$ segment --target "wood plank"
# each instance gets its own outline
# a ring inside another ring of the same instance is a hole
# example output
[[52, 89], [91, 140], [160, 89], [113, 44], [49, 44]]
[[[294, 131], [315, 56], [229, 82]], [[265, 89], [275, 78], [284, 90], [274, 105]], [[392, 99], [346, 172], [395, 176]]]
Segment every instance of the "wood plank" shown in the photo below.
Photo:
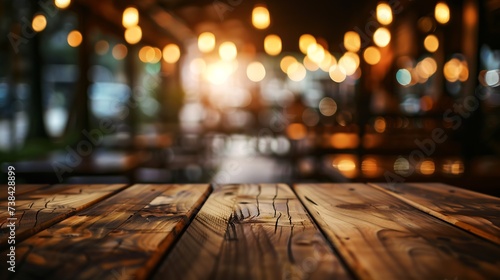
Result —
[[[86, 208], [112, 195], [127, 186], [122, 184], [115, 184], [113, 185], [54, 185], [47, 188], [42, 188], [16, 196], [15, 207], [16, 242], [20, 242], [30, 236], [72, 215], [77, 212]], [[7, 226], [11, 220], [6, 220], [12, 216], [6, 211], [0, 212], [0, 249], [7, 247], [7, 241], [10, 230]], [[8, 204], [7, 200], [0, 201], [0, 208], [7, 210]]]
[[145, 279], [194, 214], [210, 192], [210, 185], [134, 185], [119, 193], [35, 235], [21, 243], [17, 249], [18, 263], [15, 279]]
[[295, 186], [295, 190], [302, 201], [339, 252], [360, 279], [497, 279], [500, 274], [500, 247], [433, 217], [379, 190], [364, 184], [300, 184]]
[[[23, 194], [45, 188], [49, 186], [48, 184], [18, 184], [20, 185], [15, 185], [15, 195], [16, 197]], [[4, 184], [3, 184], [1, 185], [0, 186], [0, 200], [5, 200], [8, 196], [8, 185]]]
[[216, 188], [167, 258], [163, 261], [154, 275], [153, 279], [303, 279], [351, 279], [345, 270], [291, 189], [286, 185], [263, 184], [265, 185], [229, 185]]
[[500, 245], [500, 198], [495, 197], [439, 183], [413, 183], [387, 184], [375, 183], [370, 185], [378, 189], [385, 191], [391, 195], [406, 202], [411, 205], [427, 213], [461, 228], [478, 235]]

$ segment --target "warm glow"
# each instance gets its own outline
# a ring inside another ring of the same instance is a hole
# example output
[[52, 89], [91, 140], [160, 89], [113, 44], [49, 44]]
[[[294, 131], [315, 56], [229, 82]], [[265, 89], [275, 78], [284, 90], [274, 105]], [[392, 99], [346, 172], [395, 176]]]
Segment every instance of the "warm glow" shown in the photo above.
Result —
[[75, 30], [73, 30], [68, 34], [67, 39], [68, 44], [72, 47], [78, 47], [82, 42], [82, 35], [79, 31]]
[[356, 72], [357, 68], [359, 65], [359, 58], [355, 53], [347, 52], [340, 58], [338, 64], [345, 70], [345, 74], [349, 76], [354, 74]]
[[39, 14], [35, 16], [32, 21], [32, 29], [37, 32], [41, 32], [42, 31], [46, 28], [47, 24], [47, 20], [45, 16], [41, 14]]
[[335, 82], [339, 83], [343, 82], [346, 78], [346, 72], [340, 64], [338, 65], [334, 65], [330, 68], [329, 75], [331, 79]]
[[332, 148], [339, 149], [353, 149], [359, 146], [359, 137], [357, 134], [353, 133], [335, 133], [330, 136], [329, 143]]
[[231, 42], [223, 42], [219, 47], [219, 56], [220, 56], [222, 60], [229, 61], [234, 60], [237, 56], [237, 49], [235, 44]]
[[374, 123], [374, 128], [376, 132], [381, 133], [385, 132], [386, 128], [386, 122], [384, 118], [382, 117], [377, 117]]
[[448, 174], [455, 175], [459, 175], [463, 173], [464, 171], [464, 165], [462, 161], [460, 160], [447, 160], [443, 165], [442, 169], [443, 173]]
[[333, 116], [337, 111], [337, 104], [332, 98], [328, 97], [324, 97], [320, 102], [319, 105], [319, 109], [321, 114], [328, 117], [331, 116]]
[[430, 175], [434, 174], [435, 170], [435, 165], [433, 161], [429, 160], [424, 160], [420, 165], [420, 173], [424, 175]]
[[319, 69], [319, 65], [314, 62], [307, 56], [305, 56], [303, 60], [303, 63], [307, 70], [311, 71], [315, 71]]
[[305, 68], [302, 64], [298, 62], [294, 62], [289, 66], [287, 70], [287, 74], [290, 80], [298, 82], [303, 80], [306, 76], [307, 72]]
[[113, 57], [117, 60], [121, 60], [125, 58], [127, 54], [128, 51], [126, 46], [122, 44], [116, 44], [112, 50], [112, 53]]
[[314, 45], [316, 44], [316, 40], [312, 35], [308, 34], [303, 34], [299, 39], [299, 46], [300, 50], [303, 54], [307, 54], [308, 49], [310, 45]]
[[291, 56], [286, 56], [284, 57], [283, 57], [280, 63], [280, 67], [283, 72], [287, 74], [288, 68], [294, 63], [298, 61], [293, 57]]
[[457, 58], [453, 58], [446, 63], [445, 64], [443, 70], [444, 75], [447, 81], [452, 82], [456, 82], [459, 78], [460, 74], [462, 71], [462, 63]]
[[60, 9], [64, 9], [68, 7], [71, 3], [71, 0], [55, 0], [54, 3], [56, 7]]
[[379, 3], [376, 10], [376, 14], [378, 22], [384, 25], [387, 25], [391, 23], [393, 19], [392, 10], [389, 4], [385, 3]]
[[424, 46], [426, 50], [432, 53], [436, 51], [438, 51], [437, 50], [439, 46], [439, 42], [438, 38], [434, 35], [431, 34], [426, 37], [424, 41]]
[[181, 53], [180, 50], [179, 46], [178, 46], [175, 44], [169, 44], [165, 46], [163, 50], [163, 58], [165, 62], [172, 64], [177, 62], [180, 58]]
[[356, 160], [354, 156], [346, 155], [339, 155], [341, 156], [336, 156], [332, 161], [332, 167], [336, 168], [336, 169], [346, 177], [348, 178], [352, 178], [356, 177], [357, 173], [356, 164]]
[[381, 54], [377, 47], [368, 47], [364, 52], [364, 58], [367, 63], [371, 65], [375, 65], [379, 63], [381, 59]]
[[354, 162], [351, 160], [345, 159], [347, 160], [341, 160], [337, 165], [338, 170], [342, 172], [347, 172], [355, 170], [356, 166]]
[[137, 9], [133, 7], [129, 7], [124, 10], [122, 18], [122, 23], [123, 27], [128, 28], [130, 28], [138, 25], [139, 21], [139, 14]]
[[376, 177], [382, 175], [382, 171], [380, 169], [382, 168], [379, 168], [377, 160], [374, 158], [368, 157], [362, 161], [361, 168], [363, 175], [367, 177]]
[[374, 41], [376, 45], [380, 47], [384, 47], [388, 45], [390, 43], [391, 39], [391, 35], [388, 29], [383, 27], [381, 27], [376, 30], [373, 36]]
[[205, 33], [201, 33], [198, 38], [198, 47], [201, 52], [206, 53], [213, 51], [215, 47], [216, 43], [216, 39], [214, 34], [210, 32], [203, 32]]
[[264, 47], [265, 51], [268, 55], [275, 56], [281, 53], [282, 47], [282, 42], [280, 37], [276, 35], [269, 35], [265, 38], [264, 43]]
[[434, 74], [437, 70], [437, 65], [436, 61], [432, 58], [428, 57], [423, 60], [417, 64], [416, 69], [417, 74], [420, 79], [420, 80], [425, 81]]
[[361, 46], [361, 40], [359, 34], [353, 31], [349, 31], [345, 33], [344, 38], [344, 46], [348, 51], [355, 52], [359, 51], [359, 50]]
[[333, 64], [334, 65], [338, 63], [337, 62], [334, 56], [332, 56], [329, 52], [325, 51], [325, 55], [324, 58], [319, 65], [320, 68], [325, 72], [329, 72], [329, 70]]
[[443, 2], [440, 2], [436, 4], [435, 11], [434, 16], [435, 14], [436, 21], [442, 24], [445, 24], [449, 22], [450, 18], [450, 12], [449, 8], [447, 4]]
[[140, 49], [138, 54], [141, 61], [142, 62], [147, 63], [153, 60], [155, 55], [154, 48], [150, 46], [145, 46]]
[[468, 80], [469, 76], [469, 72], [468, 65], [466, 61], [463, 61], [462, 64], [461, 70], [459, 74], [458, 80], [462, 82], [464, 82]]
[[193, 59], [190, 64], [190, 71], [194, 74], [201, 74], [205, 71], [206, 67], [206, 64], [203, 58], [195, 58], [197, 59]]
[[230, 62], [222, 61], [218, 61], [218, 62], [208, 65], [206, 70], [205, 73], [205, 78], [211, 83], [215, 85], [220, 85], [227, 81], [228, 79], [231, 75], [233, 71], [233, 68]]
[[266, 70], [263, 64], [259, 62], [253, 62], [248, 65], [247, 70], [248, 71], [246, 71], [248, 79], [254, 82], [259, 82], [263, 80], [265, 78], [266, 74]]
[[252, 14], [252, 22], [255, 28], [260, 29], [266, 29], [270, 24], [270, 15], [268, 10], [265, 6], [259, 5], [254, 7]]
[[300, 140], [306, 137], [307, 133], [307, 129], [303, 124], [299, 123], [291, 123], [286, 129], [286, 133], [289, 138], [293, 140]]
[[325, 52], [324, 47], [318, 44], [313, 44], [309, 46], [307, 51], [307, 55], [311, 60], [319, 65], [323, 60], [325, 57]]
[[138, 26], [134, 26], [132, 27], [127, 29], [124, 36], [127, 43], [131, 44], [135, 44], [139, 42], [142, 38], [142, 29]]

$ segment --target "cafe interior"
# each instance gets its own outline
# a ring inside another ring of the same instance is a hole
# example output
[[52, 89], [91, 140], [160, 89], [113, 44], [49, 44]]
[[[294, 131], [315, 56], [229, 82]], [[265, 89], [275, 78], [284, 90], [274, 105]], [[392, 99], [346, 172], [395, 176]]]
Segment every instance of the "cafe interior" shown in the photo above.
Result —
[[121, 183], [214, 183], [383, 182], [439, 182], [498, 196], [500, 175], [500, 0], [484, 0], [291, 1], [261, 0], [39, 0], [0, 0], [0, 163], [2, 171], [14, 165], [18, 183], [70, 184]]

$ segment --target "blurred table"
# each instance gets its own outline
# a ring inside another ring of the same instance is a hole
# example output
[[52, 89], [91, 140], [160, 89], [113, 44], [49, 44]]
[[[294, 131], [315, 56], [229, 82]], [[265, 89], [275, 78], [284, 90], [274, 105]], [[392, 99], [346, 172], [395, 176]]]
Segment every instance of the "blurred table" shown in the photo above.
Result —
[[[500, 199], [442, 184], [407, 184], [298, 184], [291, 187], [284, 184], [255, 184], [215, 186], [203, 185], [127, 185], [121, 184], [89, 185], [20, 185], [16, 187], [15, 213], [12, 217], [7, 211], [0, 211], [1, 279], [366, 279], [498, 279], [500, 272]], [[16, 218], [15, 273], [7, 271], [5, 258], [12, 248], [7, 243], [10, 231], [7, 225], [8, 218]], [[2, 198], [0, 207], [7, 210], [7, 200]], [[2, 194], [7, 193], [7, 185], [0, 187]]]

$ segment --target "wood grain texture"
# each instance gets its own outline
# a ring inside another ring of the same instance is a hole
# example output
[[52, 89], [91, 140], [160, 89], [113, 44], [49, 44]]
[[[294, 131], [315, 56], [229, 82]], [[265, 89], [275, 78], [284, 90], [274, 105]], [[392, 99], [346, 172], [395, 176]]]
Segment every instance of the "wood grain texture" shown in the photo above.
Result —
[[145, 279], [156, 264], [203, 202], [210, 191], [209, 185], [134, 185], [114, 196], [53, 226], [22, 242], [17, 249], [18, 261], [18, 271], [13, 278], [20, 279]]
[[[49, 186], [48, 184], [21, 184], [15, 186], [15, 195], [16, 197], [23, 194], [41, 189], [45, 188]], [[4, 184], [0, 185], [0, 200], [5, 200], [8, 196], [8, 185]]]
[[[16, 242], [19, 242], [32, 235], [72, 215], [77, 212], [90, 206], [110, 196], [126, 186], [122, 184], [114, 185], [54, 185], [47, 188], [38, 188], [34, 187], [30, 189], [32, 190], [16, 196], [15, 204]], [[8, 226], [10, 216], [7, 211], [0, 211], [0, 250], [7, 246], [6, 241], [8, 237], [9, 230]], [[0, 209], [7, 210], [8, 204], [7, 200], [0, 201]]]
[[393, 196], [400, 199], [417, 208], [436, 217], [480, 236], [500, 245], [500, 198], [487, 195], [438, 183], [428, 183], [424, 184], [420, 183], [383, 184], [377, 183], [369, 185], [387, 192]]
[[294, 187], [296, 192], [309, 211], [348, 264], [360, 279], [498, 279], [500, 272], [500, 247], [422, 212], [400, 200], [372, 187], [362, 184], [299, 184]]
[[229, 185], [216, 188], [172, 251], [155, 272], [153, 279], [325, 279], [349, 279], [348, 275], [328, 245], [291, 189], [286, 185], [263, 184], [265, 185]]

